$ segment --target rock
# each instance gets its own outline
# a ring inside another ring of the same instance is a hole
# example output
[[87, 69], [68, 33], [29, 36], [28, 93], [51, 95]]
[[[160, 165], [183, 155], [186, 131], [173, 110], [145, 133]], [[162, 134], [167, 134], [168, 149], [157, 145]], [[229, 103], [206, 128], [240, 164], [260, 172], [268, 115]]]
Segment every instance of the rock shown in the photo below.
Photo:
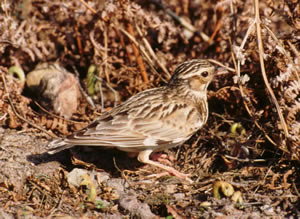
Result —
[[156, 217], [155, 214], [152, 213], [148, 204], [140, 202], [137, 198], [135, 193], [134, 192], [123, 194], [120, 198], [119, 202], [121, 207], [131, 212], [131, 215], [135, 215], [138, 219], [139, 218], [151, 219]]
[[48, 110], [52, 110], [56, 113], [68, 119], [76, 112], [79, 103], [80, 93], [78, 82], [74, 75], [68, 72], [57, 64], [42, 63], [42, 64], [37, 65], [35, 69], [27, 75], [26, 79], [26, 83], [27, 87], [33, 91], [36, 95], [40, 104]]

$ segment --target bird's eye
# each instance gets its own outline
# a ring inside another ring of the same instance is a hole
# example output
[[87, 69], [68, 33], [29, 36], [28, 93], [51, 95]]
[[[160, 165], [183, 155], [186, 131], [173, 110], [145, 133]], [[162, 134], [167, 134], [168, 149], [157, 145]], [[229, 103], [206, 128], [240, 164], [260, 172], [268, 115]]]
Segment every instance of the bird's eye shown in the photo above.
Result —
[[206, 71], [205, 71], [201, 73], [201, 76], [206, 77], [208, 76], [208, 72]]

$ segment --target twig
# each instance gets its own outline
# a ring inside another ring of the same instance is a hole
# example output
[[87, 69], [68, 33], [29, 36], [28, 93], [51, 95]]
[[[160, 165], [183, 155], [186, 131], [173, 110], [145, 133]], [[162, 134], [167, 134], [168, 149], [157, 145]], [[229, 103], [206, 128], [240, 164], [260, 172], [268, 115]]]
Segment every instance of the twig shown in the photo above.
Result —
[[[132, 41], [131, 39], [130, 39], [134, 54], [136, 58], [137, 63], [141, 72], [143, 79], [144, 82], [147, 83], [149, 82], [148, 76], [145, 69], [143, 61], [140, 55], [139, 51], [136, 46]], [[134, 32], [131, 24], [129, 22], [127, 25], [127, 29], [130, 35], [134, 38]]]
[[[136, 46], [138, 46], [142, 54], [148, 62], [149, 63], [151, 63], [151, 59], [148, 54], [147, 54], [145, 50], [131, 35], [125, 30], [121, 28], [120, 27], [120, 31], [126, 35]], [[162, 77], [151, 64], [150, 66], [154, 72], [160, 79], [166, 83], [167, 83], [167, 80]]]
[[80, 33], [77, 26], [74, 27], [75, 31], [75, 36], [79, 52], [79, 54], [83, 55], [81, 54], [83, 54], [83, 49], [81, 40]]
[[[271, 138], [267, 133], [260, 125], [257, 121], [257, 120], [251, 111], [246, 100], [247, 98], [243, 90], [243, 87], [240, 82], [238, 85], [239, 86], [239, 90], [241, 94], [243, 104], [250, 117], [253, 119], [255, 125], [263, 132], [265, 136], [269, 141], [271, 143], [275, 146], [277, 146], [277, 145]], [[253, 28], [255, 23], [253, 22], [252, 22], [246, 33], [241, 45], [238, 49], [238, 53], [242, 51], [249, 36], [249, 35]], [[236, 55], [238, 56], [238, 61], [237, 63], [234, 55], [233, 52], [231, 54], [232, 58], [237, 74], [238, 77], [240, 77], [240, 67], [241, 63], [240, 56]], [[231, 47], [232, 47], [232, 44], [230, 39], [229, 39]]]
[[[171, 76], [170, 74], [164, 65], [160, 62], [156, 55], [147, 39], [146, 39], [142, 33], [142, 32], [139, 27], [140, 26], [136, 25], [136, 28], [139, 34], [142, 38], [143, 42], [144, 42], [145, 46], [149, 52], [152, 57], [164, 72], [166, 75], [168, 80], [169, 78], [170, 80]], [[151, 63], [152, 65], [154, 64], [152, 63]]]
[[81, 85], [79, 77], [80, 77], [79, 74], [79, 73], [76, 68], [72, 67], [76, 76], [78, 86], [81, 93], [84, 97], [86, 99], [87, 103], [91, 105], [92, 109], [95, 109], [96, 107], [92, 99], [85, 91]]
[[208, 59], [208, 61], [218, 65], [232, 72], [236, 72], [237, 71], [233, 68], [229, 68], [231, 67], [226, 66], [220, 62], [213, 59]]
[[53, 138], [57, 138], [58, 137], [54, 134], [49, 132], [43, 128], [29, 121], [20, 115], [15, 108], [13, 103], [10, 97], [6, 83], [5, 76], [4, 78], [4, 73], [0, 70], [1, 71], [1, 75], [4, 86], [4, 89], [7, 95], [7, 97], [13, 111], [18, 118], [23, 121], [27, 123], [33, 127], [39, 129], [39, 130], [44, 132]]
[[[102, 84], [103, 80], [101, 78], [100, 83], [101, 82], [99, 85], [99, 89], [101, 101], [101, 113], [104, 109], [104, 97], [103, 93]], [[93, 77], [99, 80], [101, 77], [102, 73], [102, 66], [101, 69], [99, 65], [99, 68], [96, 68], [96, 66], [91, 66], [95, 68], [89, 68], [89, 71], [94, 71], [94, 72], [98, 70], [99, 70], [98, 74], [99, 76], [97, 77], [95, 73], [93, 76]], [[101, 67], [103, 64], [102, 62]]]
[[140, 50], [147, 60], [149, 60], [150, 63], [151, 61], [151, 59], [150, 58], [143, 47], [139, 44], [131, 34], [125, 30], [121, 28], [120, 27], [120, 31], [126, 35], [135, 45], [139, 47]]
[[[103, 64], [107, 65], [107, 53], [108, 48], [104, 48], [100, 45], [98, 44], [94, 38], [94, 31], [91, 31], [89, 35], [90, 37], [90, 39], [95, 49], [95, 53], [94, 57], [96, 57], [96, 55], [103, 57], [105, 57], [106, 59], [105, 58], [99, 67], [98, 65], [98, 69], [99, 71], [98, 76], [101, 77], [103, 70], [102, 72], [102, 67], [100, 68]], [[101, 103], [102, 111], [104, 108], [104, 99], [103, 97], [102, 86], [100, 82], [99, 89], [101, 97]], [[89, 71], [96, 71], [96, 67], [92, 68], [94, 69], [89, 69]], [[109, 81], [108, 75], [107, 73], [106, 76]], [[102, 52], [103, 50], [104, 52], [104, 53]]]
[[104, 49], [105, 47], [104, 54], [104, 58], [103, 56], [104, 64], [104, 71], [106, 78], [106, 79], [109, 84], [110, 80], [107, 69], [108, 65], [107, 67], [107, 61], [108, 57], [107, 53], [108, 47], [107, 30], [107, 26], [105, 24], [104, 26], [104, 34], [103, 32], [104, 38]]
[[284, 118], [280, 107], [272, 89], [268, 81], [268, 79], [266, 73], [264, 62], [264, 52], [262, 40], [260, 23], [261, 23], [260, 17], [259, 14], [259, 0], [254, 0], [255, 10], [255, 17], [256, 29], [257, 37], [259, 52], [260, 65], [263, 78], [264, 82], [276, 108], [281, 124], [282, 127], [284, 131], [285, 137], [288, 138], [289, 136], [288, 128]]
[[[243, 89], [243, 87], [240, 82], [239, 84], [239, 88], [244, 106], [250, 117], [254, 120], [254, 124], [263, 132], [265, 136], [269, 141], [271, 143], [275, 146], [277, 146], [277, 145], [267, 133], [260, 125], [257, 121], [257, 120], [251, 111], [246, 100], [246, 94], [245, 96]], [[238, 63], [236, 63], [236, 60], [234, 55], [233, 52], [231, 53], [233, 61], [238, 77], [240, 77], [240, 59], [238, 59]], [[245, 37], [239, 49], [242, 50], [242, 46], [244, 46], [247, 38], [248, 38], [250, 32], [249, 30], [253, 28], [254, 23], [252, 23], [250, 27], [249, 27]], [[232, 47], [232, 44], [230, 40], [230, 44]]]
[[294, 188], [296, 195], [297, 193], [298, 198], [300, 198], [300, 194], [299, 190], [298, 190], [296, 185], [294, 181], [292, 184], [293, 186], [293, 190]]
[[97, 14], [97, 11], [92, 8], [87, 4], [89, 3], [87, 3], [83, 0], [78, 0], [82, 2], [82, 4], [84, 4], [92, 13]]
[[114, 25], [113, 28], [115, 31], [120, 40], [121, 45], [122, 45], [126, 52], [127, 58], [128, 56], [129, 64], [131, 65], [133, 61], [132, 60], [130, 53], [128, 50], [128, 49], [125, 44], [123, 37], [122, 33], [121, 35], [120, 32]]
[[[99, 84], [99, 89], [101, 100], [101, 112], [103, 112], [104, 108], [104, 96], [102, 87], [102, 83]], [[96, 74], [95, 77], [97, 77]], [[100, 78], [99, 76], [98, 78]]]
[[48, 114], [53, 117], [64, 120], [65, 121], [72, 123], [83, 124], [84, 124], [84, 122], [80, 122], [72, 120], [67, 119], [61, 116], [56, 115], [50, 112], [40, 105], [38, 102], [34, 101], [35, 105], [36, 105], [44, 112]]
[[7, 113], [4, 113], [4, 115], [0, 117], [0, 121], [4, 119], [7, 115]]
[[95, 49], [95, 55], [96, 55], [100, 54], [101, 56], [104, 55], [100, 52], [103, 51], [105, 50], [103, 46], [102, 46], [97, 42], [96, 41], [94, 37], [95, 33], [93, 29], [89, 34], [89, 37], [93, 46]]
[[108, 84], [110, 83], [108, 83], [101, 78], [97, 76], [94, 77], [101, 82], [102, 82], [113, 92], [115, 97], [115, 101], [114, 106], [117, 106], [118, 105], [118, 101], [119, 93]]
[[271, 171], [271, 170], [273, 166], [270, 166], [267, 171], [262, 181], [263, 182], [259, 184], [254, 191], [253, 194], [256, 194], [260, 186], [265, 184], [266, 179]]
[[219, 19], [216, 26], [214, 31], [207, 42], [210, 46], [212, 44], [214, 39], [218, 32], [221, 28], [223, 23], [222, 20], [223, 19]]
[[50, 210], [50, 214], [48, 216], [50, 219], [52, 217], [54, 213], [60, 209], [63, 199], [64, 193], [65, 195], [66, 190], [64, 190], [61, 194], [61, 195], [58, 202], [54, 208]]
[[243, 50], [244, 47], [251, 32], [254, 28], [255, 22], [255, 21], [251, 23], [249, 28], [248, 29], [244, 38], [242, 42], [240, 48], [239, 46], [240, 51]]
[[[260, 162], [265, 162], [268, 160], [264, 159], [250, 159], [248, 158], [242, 159], [228, 155], [224, 155], [224, 157], [234, 160], [236, 160], [240, 162], [248, 162], [246, 163], [253, 162], [253, 163]], [[268, 161], [270, 160], [269, 158]]]

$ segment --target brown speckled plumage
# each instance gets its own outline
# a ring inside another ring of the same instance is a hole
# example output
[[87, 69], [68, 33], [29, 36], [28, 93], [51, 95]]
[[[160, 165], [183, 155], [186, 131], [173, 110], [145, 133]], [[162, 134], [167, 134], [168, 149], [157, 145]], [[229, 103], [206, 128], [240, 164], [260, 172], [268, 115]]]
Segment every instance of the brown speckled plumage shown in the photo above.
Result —
[[209, 61], [198, 59], [185, 62], [178, 66], [168, 84], [162, 87], [145, 90], [130, 98], [122, 104], [105, 113], [84, 129], [73, 134], [64, 139], [55, 140], [48, 145], [49, 149], [48, 153], [52, 154], [71, 147], [75, 145], [114, 147], [122, 151], [139, 153], [138, 157], [139, 161], [160, 167], [184, 179], [185, 175], [180, 173], [172, 168], [153, 161], [149, 159], [149, 155], [154, 151], [159, 151], [182, 144], [206, 123], [208, 116], [207, 93], [207, 88], [212, 79], [215, 72], [215, 68]]

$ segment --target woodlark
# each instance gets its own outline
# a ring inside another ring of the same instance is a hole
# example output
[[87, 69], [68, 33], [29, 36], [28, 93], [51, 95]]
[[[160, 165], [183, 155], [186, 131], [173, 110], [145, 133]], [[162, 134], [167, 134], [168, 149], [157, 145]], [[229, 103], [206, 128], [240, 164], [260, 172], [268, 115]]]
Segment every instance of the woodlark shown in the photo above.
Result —
[[49, 149], [48, 153], [53, 154], [60, 151], [77, 145], [111, 147], [128, 152], [134, 152], [138, 154], [138, 160], [143, 163], [152, 165], [161, 168], [178, 177], [184, 179], [188, 179], [186, 174], [182, 174], [171, 167], [149, 159], [149, 157], [152, 152], [164, 150], [182, 144], [206, 123], [208, 116], [207, 88], [217, 70], [209, 61], [201, 59], [195, 59], [183, 63], [178, 66], [170, 80], [166, 86], [146, 90], [137, 94], [118, 106], [105, 113], [94, 121], [87, 127], [63, 139], [54, 140], [48, 145]]

